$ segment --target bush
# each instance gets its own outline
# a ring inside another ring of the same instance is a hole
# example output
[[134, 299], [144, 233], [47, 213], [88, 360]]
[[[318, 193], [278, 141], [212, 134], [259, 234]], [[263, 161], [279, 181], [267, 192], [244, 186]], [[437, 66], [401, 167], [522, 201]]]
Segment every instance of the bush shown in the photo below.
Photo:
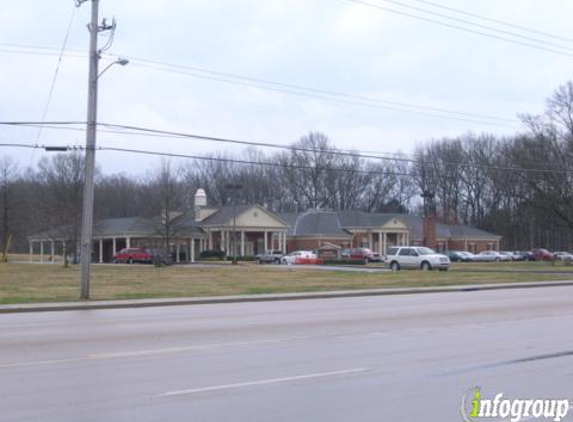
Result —
[[200, 253], [200, 259], [218, 260], [222, 260], [225, 258], [226, 254], [224, 251], [216, 250], [205, 250]]
[[[237, 261], [255, 261], [255, 257], [253, 256], [238, 256], [236, 257]], [[225, 260], [232, 261], [234, 257], [232, 256], [227, 256]]]
[[353, 259], [325, 259], [324, 261], [324, 265], [365, 265], [365, 263], [363, 260]]

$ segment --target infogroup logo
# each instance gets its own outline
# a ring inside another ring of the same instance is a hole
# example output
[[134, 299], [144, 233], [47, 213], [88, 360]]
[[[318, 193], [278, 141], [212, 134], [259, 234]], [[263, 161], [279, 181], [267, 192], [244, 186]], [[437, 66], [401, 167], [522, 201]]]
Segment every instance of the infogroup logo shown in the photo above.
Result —
[[537, 419], [558, 422], [562, 421], [567, 415], [571, 407], [571, 400], [567, 399], [514, 399], [504, 398], [504, 393], [497, 393], [490, 399], [482, 398], [482, 390], [479, 386], [469, 390], [463, 395], [461, 405], [461, 414], [464, 422], [475, 422], [491, 418], [500, 419], [515, 422], [536, 420]]

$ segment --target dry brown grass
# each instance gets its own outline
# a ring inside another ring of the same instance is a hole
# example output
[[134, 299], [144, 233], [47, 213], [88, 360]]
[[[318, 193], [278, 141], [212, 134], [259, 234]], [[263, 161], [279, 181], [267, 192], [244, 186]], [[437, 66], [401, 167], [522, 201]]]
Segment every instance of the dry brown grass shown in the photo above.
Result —
[[[158, 268], [148, 265], [92, 265], [92, 298], [97, 300], [137, 298], [187, 297], [296, 292], [377, 288], [515, 282], [567, 279], [573, 278], [567, 274], [476, 273], [403, 271], [396, 273], [367, 273], [340, 271], [329, 271], [298, 267], [291, 271], [282, 266], [263, 266], [243, 264], [236, 267], [230, 265], [205, 267], [195, 266], [177, 266]], [[59, 264], [34, 264], [10, 263], [0, 265], [0, 303], [14, 303], [68, 301], [77, 300], [79, 270], [76, 266], [64, 268]]]

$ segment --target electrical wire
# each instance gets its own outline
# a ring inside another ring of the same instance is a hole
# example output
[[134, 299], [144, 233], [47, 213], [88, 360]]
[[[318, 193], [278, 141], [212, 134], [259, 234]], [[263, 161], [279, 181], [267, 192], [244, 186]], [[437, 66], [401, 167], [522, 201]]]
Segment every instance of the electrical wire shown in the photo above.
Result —
[[[456, 111], [437, 107], [425, 106], [402, 102], [385, 100], [376, 98], [298, 85], [273, 81], [241, 75], [225, 72], [221, 72], [203, 68], [176, 64], [130, 56], [130, 61], [133, 65], [153, 69], [227, 82], [232, 83], [236, 83], [234, 80], [244, 81], [250, 84], [246, 86], [264, 89], [269, 89], [281, 92], [293, 93], [297, 95], [304, 95], [297, 91], [308, 92], [312, 94], [318, 94], [347, 99], [361, 101], [358, 105], [383, 104], [402, 107], [467, 117], [473, 117], [504, 122], [510, 122], [515, 123], [517, 119], [511, 119], [485, 114]], [[417, 111], [411, 110], [398, 109], [387, 106], [383, 108], [395, 111], [415, 112], [417, 114], [421, 114]], [[264, 87], [250, 83], [269, 85], [281, 88], [282, 89]], [[339, 101], [340, 99], [321, 96], [316, 98]], [[432, 114], [424, 113], [424, 115], [432, 117], [445, 117]], [[303, 94], [307, 96], [315, 96], [313, 95]], [[361, 103], [366, 101], [368, 104]], [[352, 104], [358, 104], [353, 101]]]
[[[74, 5], [70, 18], [60, 51], [59, 56], [50, 86], [48, 95], [46, 103], [42, 114], [41, 121], [44, 122], [46, 118], [51, 102], [57, 80], [63, 57], [74, 20], [76, 12], [76, 8]], [[39, 128], [35, 143], [37, 144], [41, 137], [43, 130], [43, 125], [40, 125]]]
[[573, 54], [558, 50], [524, 42], [501, 36], [464, 27], [421, 16], [414, 14], [371, 3], [361, 0], [338, 0], [358, 4], [369, 7], [408, 17], [454, 29], [483, 36], [494, 39], [528, 47], [569, 57], [573, 57]]
[[299, 85], [273, 81], [225, 72], [221, 72], [204, 68], [188, 66], [131, 56], [120, 56], [112, 54], [104, 54], [111, 58], [128, 57], [131, 65], [148, 69], [178, 74], [192, 77], [277, 92], [329, 101], [356, 106], [361, 106], [423, 116], [425, 117], [476, 123], [489, 126], [506, 127], [515, 127], [519, 120], [480, 113], [462, 112], [441, 108], [375, 98]]
[[333, 172], [344, 172], [357, 174], [397, 176], [411, 176], [411, 173], [380, 171], [372, 170], [352, 169], [336, 167], [330, 167], [310, 166], [291, 164], [283, 164], [275, 162], [257, 161], [219, 157], [201, 156], [154, 151], [135, 149], [101, 146], [96, 150], [118, 152], [167, 157], [172, 158], [179, 158], [219, 162], [224, 162], [234, 164], [253, 165], [257, 165], [269, 167], [276, 167], [299, 170], [307, 170]]
[[395, 0], [377, 0], [390, 4], [396, 5], [408, 9], [420, 12], [461, 23], [483, 29], [507, 35], [541, 44], [547, 45], [551, 47], [555, 47], [566, 50], [573, 51], [573, 48], [532, 37], [519, 34], [514, 32], [496, 28], [491, 26], [480, 24], [463, 19], [458, 18], [445, 14], [414, 6]]
[[508, 22], [492, 18], [474, 13], [468, 11], [447, 6], [433, 2], [425, 0], [411, 0], [418, 3], [419, 3], [428, 5], [445, 10], [451, 11], [456, 13], [494, 23], [527, 32], [563, 41], [569, 42], [573, 42], [573, 39], [548, 33], [527, 27], [513, 24]]
[[[99, 126], [153, 134], [154, 135], [166, 135], [166, 137], [188, 138], [214, 142], [234, 144], [279, 149], [294, 151], [316, 153], [315, 149], [300, 147], [293, 145], [285, 145], [241, 140], [200, 135], [181, 132], [166, 131], [135, 126], [103, 123], [98, 123]], [[441, 161], [440, 164], [457, 165], [463, 168], [470, 168], [486, 170], [490, 170], [514, 172], [558, 174], [572, 174], [573, 171], [543, 168], [529, 168], [510, 166], [480, 165], [463, 162], [453, 161]], [[376, 155], [364, 154], [360, 151], [346, 152], [343, 150], [322, 150], [322, 152], [334, 155], [377, 160], [397, 162], [403, 162], [411, 164], [428, 165], [435, 165], [435, 161], [423, 161], [418, 158], [396, 157], [392, 157]], [[144, 151], [143, 153], [150, 155], [154, 154], [158, 155], [171, 154], [166, 156], [194, 158], [196, 156], [188, 156], [181, 154], [176, 154], [148, 151]], [[17, 126], [22, 126], [29, 125], [31, 122], [0, 122], [0, 125], [17, 123]], [[115, 132], [126, 135], [130, 133], [119, 130]], [[63, 122], [67, 125], [71, 122]], [[79, 147], [76, 149], [83, 149], [83, 147]]]

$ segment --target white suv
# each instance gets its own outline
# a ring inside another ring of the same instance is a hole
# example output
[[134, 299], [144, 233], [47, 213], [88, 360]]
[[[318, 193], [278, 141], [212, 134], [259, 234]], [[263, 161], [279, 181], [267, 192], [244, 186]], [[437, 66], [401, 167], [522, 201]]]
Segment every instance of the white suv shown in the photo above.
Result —
[[386, 260], [392, 270], [397, 271], [403, 268], [419, 268], [422, 270], [427, 270], [438, 269], [442, 271], [448, 271], [451, 262], [447, 256], [437, 253], [431, 249], [426, 247], [397, 246], [389, 248]]

